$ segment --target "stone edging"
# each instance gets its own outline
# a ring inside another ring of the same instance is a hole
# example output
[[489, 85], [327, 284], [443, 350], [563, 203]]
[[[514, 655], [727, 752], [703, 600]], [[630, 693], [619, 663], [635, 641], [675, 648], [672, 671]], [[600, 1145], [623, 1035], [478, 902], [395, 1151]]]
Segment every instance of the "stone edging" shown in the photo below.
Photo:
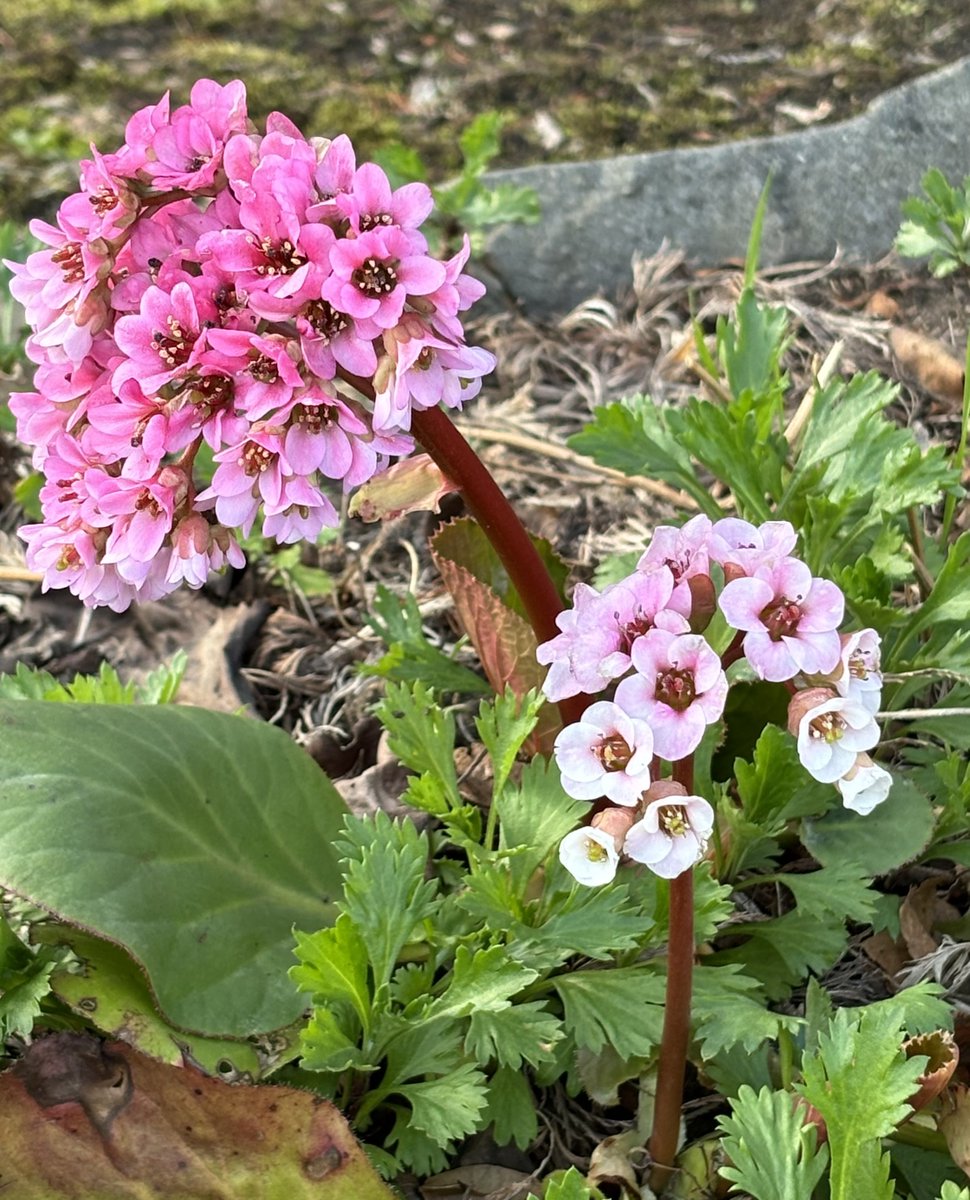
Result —
[[920, 178], [930, 166], [940, 167], [954, 183], [970, 171], [970, 61], [970, 57], [884, 94], [861, 116], [832, 126], [702, 148], [656, 152], [580, 163], [543, 165], [493, 173], [486, 178], [535, 187], [544, 213], [539, 225], [502, 228], [492, 238], [487, 253], [504, 282], [532, 316], [563, 312], [598, 291], [614, 293], [632, 282], [631, 257], [653, 254], [665, 239], [700, 266], [743, 256], [758, 195], [770, 172], [772, 188], [760, 260], [766, 264], [830, 258], [839, 247], [848, 261], [875, 261], [889, 250], [900, 221], [900, 201], [918, 190]]

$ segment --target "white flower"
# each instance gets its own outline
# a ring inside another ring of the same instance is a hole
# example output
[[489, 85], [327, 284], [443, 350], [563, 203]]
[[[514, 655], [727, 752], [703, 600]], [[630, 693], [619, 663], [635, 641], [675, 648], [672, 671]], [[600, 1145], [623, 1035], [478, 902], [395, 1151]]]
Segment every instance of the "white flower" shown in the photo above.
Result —
[[630, 830], [623, 845], [624, 853], [634, 860], [648, 866], [653, 872], [663, 878], [672, 879], [692, 867], [703, 855], [714, 824], [714, 812], [709, 803], [701, 797], [686, 795], [668, 795], [649, 803], [642, 818]]
[[859, 754], [852, 768], [841, 778], [837, 781], [836, 785], [842, 796], [844, 807], [861, 814], [866, 815], [887, 798], [892, 784], [892, 777], [887, 771], [873, 763], [867, 754]]
[[859, 701], [839, 696], [834, 696], [806, 710], [797, 723], [797, 742], [799, 758], [810, 774], [820, 782], [834, 783], [849, 772], [855, 764], [858, 753], [873, 748], [879, 740], [879, 729], [869, 710]]
[[554, 754], [561, 773], [561, 785], [568, 795], [580, 799], [595, 799], [603, 795], [620, 805], [635, 806], [650, 783], [650, 767], [654, 750], [654, 741], [650, 726], [645, 721], [632, 717], [617, 704], [602, 700], [585, 709], [580, 721], [568, 725], [557, 736], [554, 746]]
[[882, 678], [880, 667], [880, 637], [874, 629], [867, 628], [842, 636], [841, 673], [833, 683], [840, 695], [857, 701], [873, 714], [878, 711], [881, 700]]
[[578, 882], [588, 886], [598, 886], [611, 882], [615, 876], [619, 860], [614, 837], [609, 833], [593, 827], [582, 827], [565, 836], [559, 845], [559, 858], [563, 865]]

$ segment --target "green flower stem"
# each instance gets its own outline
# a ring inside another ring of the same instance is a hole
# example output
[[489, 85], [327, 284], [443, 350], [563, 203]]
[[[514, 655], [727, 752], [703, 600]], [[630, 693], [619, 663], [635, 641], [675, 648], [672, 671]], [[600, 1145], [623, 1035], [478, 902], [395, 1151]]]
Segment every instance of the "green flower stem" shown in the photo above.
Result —
[[[694, 903], [693, 868], [670, 880], [669, 905], [670, 913], [664, 1022], [660, 1049], [653, 1125], [649, 1145], [653, 1165], [649, 1183], [654, 1192], [659, 1196], [671, 1177], [678, 1148], [686, 1061], [690, 1034], [692, 979], [694, 963]], [[672, 777], [691, 793], [693, 786], [693, 755], [673, 764]]]
[[[506, 498], [487, 469], [444, 411], [436, 408], [412, 413], [412, 430], [417, 440], [450, 480], [459, 485], [468, 509], [479, 523], [502, 562], [523, 604], [538, 641], [546, 642], [559, 634], [555, 619], [564, 606], [556, 588], [532, 541]], [[588, 704], [587, 696], [580, 695], [560, 701], [558, 708], [565, 724], [578, 720]]]

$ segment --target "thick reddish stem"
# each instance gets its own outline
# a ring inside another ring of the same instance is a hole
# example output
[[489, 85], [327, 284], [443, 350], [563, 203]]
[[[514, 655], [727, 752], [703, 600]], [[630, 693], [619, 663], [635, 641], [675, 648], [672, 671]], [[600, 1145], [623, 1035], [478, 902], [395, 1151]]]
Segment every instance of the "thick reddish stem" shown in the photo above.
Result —
[[[564, 607], [557, 590], [533, 543], [510, 504], [487, 469], [446, 414], [441, 409], [430, 409], [412, 414], [412, 430], [416, 438], [449, 479], [460, 486], [467, 507], [479, 523], [509, 574], [510, 579], [524, 605], [530, 622], [540, 643], [551, 639], [559, 633], [555, 618]], [[558, 707], [565, 724], [578, 720], [589, 702], [587, 697], [580, 695], [561, 701]]]
[[[664, 1021], [659, 1059], [653, 1125], [649, 1146], [653, 1164], [649, 1185], [659, 1196], [670, 1179], [678, 1147], [686, 1062], [690, 1032], [692, 981], [694, 961], [694, 904], [693, 871], [692, 867], [670, 881], [670, 903], [668, 955]], [[692, 756], [673, 764], [673, 779], [684, 785], [690, 795], [693, 787], [693, 760]]]

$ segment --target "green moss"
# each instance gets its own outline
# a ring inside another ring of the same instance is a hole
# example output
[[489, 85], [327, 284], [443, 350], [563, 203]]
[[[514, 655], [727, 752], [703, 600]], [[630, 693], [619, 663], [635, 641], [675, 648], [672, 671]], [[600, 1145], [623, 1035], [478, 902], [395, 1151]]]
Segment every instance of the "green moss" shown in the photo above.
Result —
[[393, 103], [393, 95], [378, 88], [345, 88], [321, 100], [314, 110], [307, 130], [311, 133], [329, 137], [345, 132], [356, 145], [359, 160], [373, 155], [381, 146], [394, 141], [406, 141], [406, 135], [396, 111], [398, 106]]

